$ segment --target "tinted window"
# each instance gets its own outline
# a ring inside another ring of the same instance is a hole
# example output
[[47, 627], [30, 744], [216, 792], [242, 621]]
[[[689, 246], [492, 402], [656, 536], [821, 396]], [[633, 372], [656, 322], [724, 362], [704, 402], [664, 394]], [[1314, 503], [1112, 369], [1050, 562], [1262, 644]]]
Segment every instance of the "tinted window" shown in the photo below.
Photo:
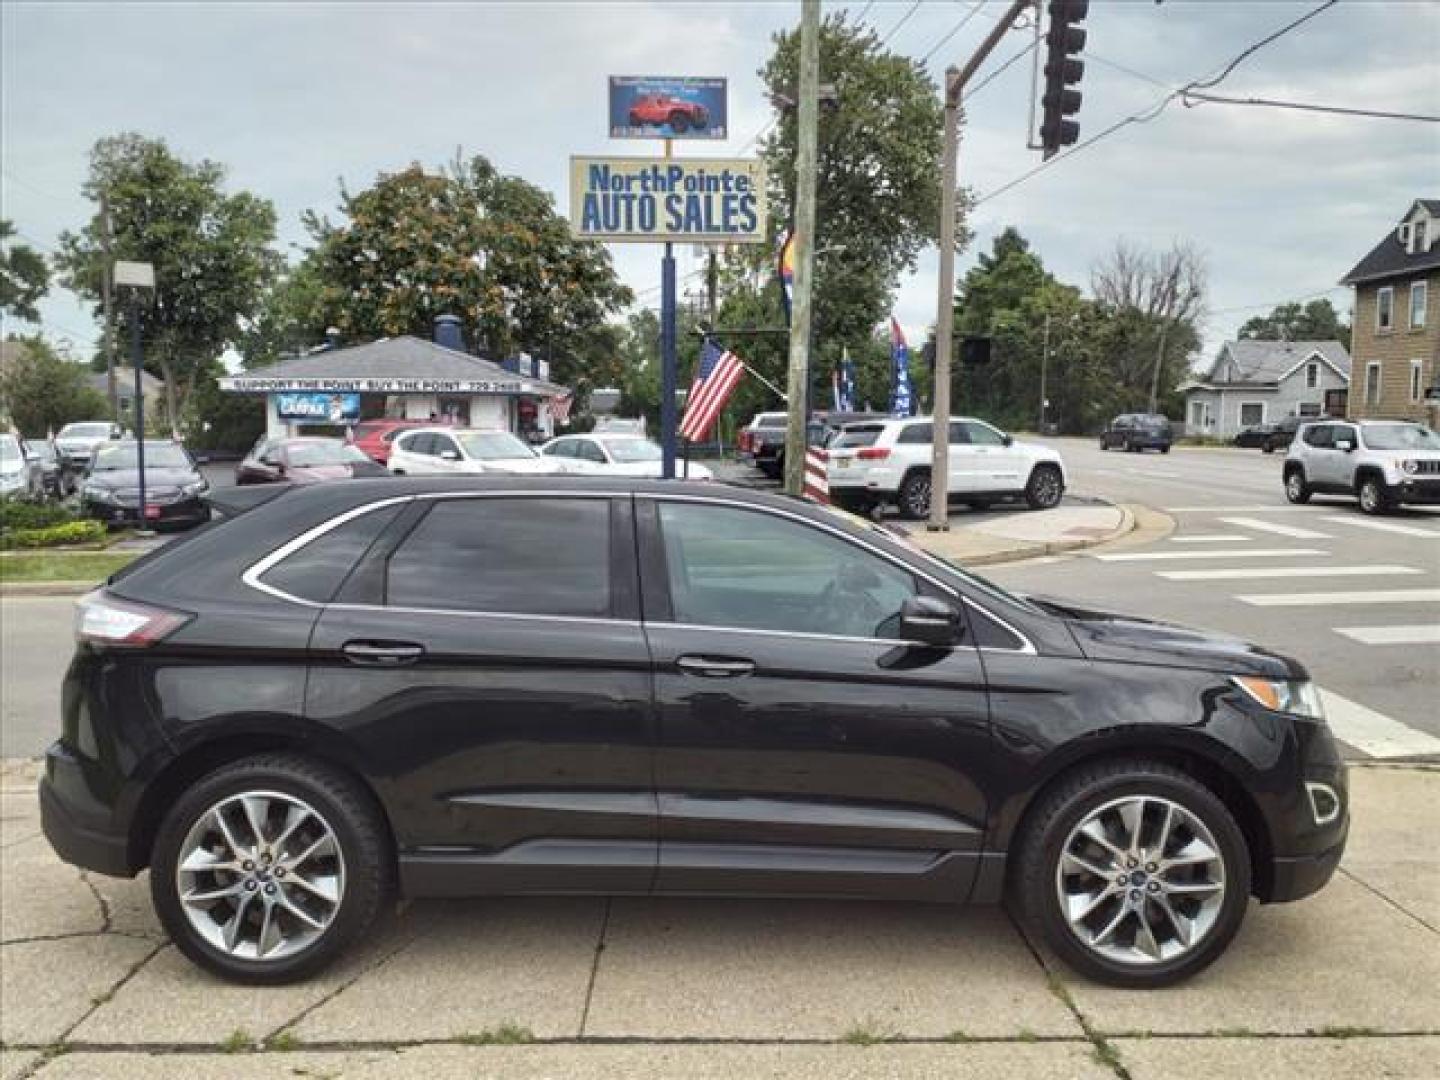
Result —
[[561, 439], [542, 449], [542, 453], [548, 456], [563, 457], [569, 458], [575, 456], [576, 440], [572, 439]]
[[606, 500], [489, 498], [448, 500], [436, 504], [388, 560], [387, 603], [396, 606], [505, 613], [587, 616], [606, 616], [610, 609], [609, 504]]
[[327, 532], [284, 559], [261, 576], [261, 582], [291, 595], [318, 603], [331, 601], [350, 572], [388, 524], [394, 519], [403, 504], [395, 504], [359, 516]]
[[978, 647], [1005, 650], [1020, 650], [1024, 648], [1024, 641], [995, 619], [972, 605], [967, 605], [967, 618], [971, 631], [973, 643]]
[[602, 449], [591, 440], [583, 440], [578, 443], [576, 456], [581, 459], [597, 463], [606, 463], [607, 459]]
[[435, 437], [427, 433], [408, 436], [397, 441], [395, 445], [405, 452], [428, 455], [434, 453]]
[[1303, 441], [1310, 446], [1318, 448], [1329, 448], [1332, 444], [1332, 425], [1312, 425], [1305, 427], [1303, 435]]
[[841, 430], [828, 445], [834, 449], [872, 446], [884, 429], [882, 425], [871, 425], [863, 427], [851, 427]]
[[[173, 444], [151, 444], [147, 442], [144, 446], [146, 472], [152, 469], [192, 469], [193, 465], [187, 453], [180, 447]], [[91, 469], [96, 472], [119, 470], [133, 470], [138, 468], [138, 450], [133, 442], [100, 448]]]
[[686, 624], [857, 637], [896, 638], [902, 602], [917, 591], [911, 574], [855, 544], [822, 530], [762, 512], [697, 504], [662, 502], [659, 506], [674, 619]]
[[438, 457], [448, 452], [459, 456], [459, 448], [455, 440], [446, 435], [431, 435], [431, 449], [427, 452]]
[[896, 442], [903, 445], [924, 444], [929, 445], [932, 441], [932, 423], [927, 422], [908, 425], [902, 430]]
[[975, 445], [990, 446], [1004, 446], [1004, 438], [1002, 434], [987, 425], [974, 422], [965, 422], [963, 426], [966, 432], [969, 442]]
[[1343, 440], [1348, 440], [1352, 447], [1358, 445], [1358, 436], [1355, 428], [1348, 425], [1331, 425], [1331, 446]]

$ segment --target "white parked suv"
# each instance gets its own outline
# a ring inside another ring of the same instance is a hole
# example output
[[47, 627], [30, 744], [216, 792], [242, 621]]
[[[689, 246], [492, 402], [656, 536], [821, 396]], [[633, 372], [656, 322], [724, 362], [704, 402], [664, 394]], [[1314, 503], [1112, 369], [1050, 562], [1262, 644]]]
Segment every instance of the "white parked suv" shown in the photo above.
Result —
[[428, 427], [405, 430], [393, 440], [387, 466], [392, 474], [407, 475], [505, 473], [558, 473], [590, 471], [585, 463], [542, 457], [517, 436], [507, 431]]
[[1363, 512], [1377, 515], [1404, 503], [1440, 504], [1440, 436], [1420, 423], [1401, 421], [1331, 421], [1310, 422], [1300, 427], [1289, 448], [1282, 471], [1286, 495], [1291, 503], [1306, 503], [1313, 494], [1338, 494], [1356, 497]]
[[[828, 445], [828, 482], [833, 502], [863, 512], [883, 504], [895, 504], [904, 517], [919, 519], [929, 513], [932, 459], [932, 420], [926, 416], [850, 423]], [[948, 491], [951, 499], [979, 508], [1004, 499], [1023, 498], [1032, 509], [1049, 509], [1060, 503], [1066, 484], [1064, 465], [1058, 453], [1048, 447], [1017, 441], [984, 421], [968, 418], [950, 419]]]

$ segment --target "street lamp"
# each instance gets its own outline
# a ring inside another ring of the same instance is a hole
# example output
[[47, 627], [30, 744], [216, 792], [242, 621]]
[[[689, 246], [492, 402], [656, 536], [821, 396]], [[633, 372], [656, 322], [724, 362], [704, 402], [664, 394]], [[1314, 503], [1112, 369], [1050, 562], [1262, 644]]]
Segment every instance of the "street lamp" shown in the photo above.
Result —
[[131, 349], [135, 383], [134, 394], [134, 417], [138, 478], [139, 535], [151, 535], [150, 531], [144, 527], [146, 519], [146, 489], [144, 443], [144, 403], [142, 378], [143, 368], [141, 325], [141, 310], [145, 292], [155, 290], [154, 266], [147, 262], [115, 261], [113, 268], [113, 283], [116, 290], [128, 290], [130, 298], [131, 332]]

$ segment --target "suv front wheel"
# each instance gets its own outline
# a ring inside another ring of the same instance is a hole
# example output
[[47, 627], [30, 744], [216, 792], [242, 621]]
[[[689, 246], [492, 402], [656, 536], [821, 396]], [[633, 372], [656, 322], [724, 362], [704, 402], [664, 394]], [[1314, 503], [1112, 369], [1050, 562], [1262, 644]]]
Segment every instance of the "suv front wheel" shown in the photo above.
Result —
[[1064, 485], [1059, 469], [1052, 465], [1038, 465], [1033, 470], [1025, 490], [1025, 499], [1031, 509], [1050, 509], [1059, 504], [1063, 496]]
[[1385, 514], [1392, 507], [1392, 501], [1383, 480], [1377, 475], [1371, 473], [1363, 476], [1359, 481], [1357, 495], [1360, 508], [1364, 513], [1371, 515]]
[[1287, 500], [1292, 503], [1301, 504], [1308, 502], [1311, 495], [1311, 491], [1306, 479], [1302, 468], [1296, 466], [1286, 471], [1284, 483]]

